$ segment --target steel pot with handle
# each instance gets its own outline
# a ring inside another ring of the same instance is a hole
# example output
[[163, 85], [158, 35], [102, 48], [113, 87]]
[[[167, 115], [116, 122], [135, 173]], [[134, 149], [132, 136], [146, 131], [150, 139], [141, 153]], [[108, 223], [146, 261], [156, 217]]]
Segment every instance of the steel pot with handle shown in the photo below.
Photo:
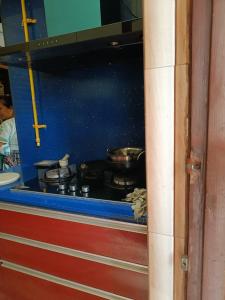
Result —
[[143, 155], [146, 152], [141, 148], [130, 147], [127, 147], [123, 148], [118, 148], [112, 149], [107, 151], [108, 164], [114, 169], [119, 169], [119, 170], [136, 168], [140, 166], [140, 162], [142, 161]]
[[130, 147], [127, 147], [123, 148], [117, 148], [110, 150], [107, 151], [108, 158], [113, 161], [117, 162], [130, 161], [137, 161], [145, 151], [141, 148]]

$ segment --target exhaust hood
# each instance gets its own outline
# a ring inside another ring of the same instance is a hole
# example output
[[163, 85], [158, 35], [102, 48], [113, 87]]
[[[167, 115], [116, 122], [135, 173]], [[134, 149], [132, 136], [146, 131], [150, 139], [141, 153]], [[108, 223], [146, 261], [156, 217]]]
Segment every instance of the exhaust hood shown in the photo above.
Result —
[[27, 43], [18, 44], [11, 46], [0, 48], [0, 63], [10, 66], [15, 66], [25, 68], [27, 67], [27, 57], [28, 57], [33, 68], [37, 70], [48, 71], [58, 68], [65, 68], [70, 67], [80, 59], [87, 57], [87, 53], [99, 53], [102, 51], [106, 53], [112, 51], [133, 45], [142, 44], [142, 18], [123, 22], [119, 22], [91, 29], [52, 37], [31, 41]]

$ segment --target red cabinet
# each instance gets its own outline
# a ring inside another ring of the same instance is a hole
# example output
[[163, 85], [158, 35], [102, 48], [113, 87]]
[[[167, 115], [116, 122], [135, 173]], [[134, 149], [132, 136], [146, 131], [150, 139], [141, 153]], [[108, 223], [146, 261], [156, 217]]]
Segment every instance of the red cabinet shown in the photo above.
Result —
[[66, 287], [62, 285], [53, 283], [49, 281], [15, 271], [4, 268], [1, 268], [0, 273], [0, 299], [3, 300], [41, 300], [39, 299], [46, 300], [44, 299], [53, 300], [90, 300], [103, 300], [103, 298], [76, 290], [71, 288]]
[[[43, 299], [57, 299], [51, 291], [55, 285], [64, 296], [59, 299], [132, 299], [143, 300], [148, 299], [147, 247], [147, 237], [146, 226], [126, 223], [45, 210], [16, 205], [0, 204], [0, 258], [2, 264], [0, 270], [1, 281], [0, 286], [0, 299], [15, 299], [12, 295], [14, 290], [20, 289], [20, 282], [22, 283], [21, 288], [33, 292], [43, 285], [42, 293], [47, 293], [39, 297]], [[20, 290], [21, 299], [41, 299], [25, 295]], [[81, 293], [78, 298], [75, 293]]]

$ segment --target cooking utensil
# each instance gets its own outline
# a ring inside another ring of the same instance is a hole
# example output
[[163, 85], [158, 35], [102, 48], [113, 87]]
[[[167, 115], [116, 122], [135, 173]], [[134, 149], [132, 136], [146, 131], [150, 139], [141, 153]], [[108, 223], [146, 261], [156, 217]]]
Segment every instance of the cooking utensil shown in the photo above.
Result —
[[68, 155], [70, 154], [66, 154], [63, 158], [59, 160], [59, 164], [61, 168], [69, 166], [68, 165], [68, 160], [70, 156]]
[[145, 151], [141, 148], [130, 147], [127, 147], [123, 148], [117, 148], [110, 150], [107, 151], [107, 155], [110, 160], [114, 162], [120, 162], [135, 161], [139, 160], [139, 159]]
[[107, 160], [109, 167], [115, 170], [125, 171], [126, 170], [135, 169], [140, 167], [143, 155], [146, 152], [141, 148], [130, 147], [126, 147], [124, 148], [117, 148], [110, 150], [108, 150], [107, 155], [108, 159]]
[[107, 163], [111, 170], [112, 169], [116, 171], [124, 171], [138, 168], [139, 166], [140, 168], [140, 160], [128, 161], [112, 161], [108, 159], [107, 162]]

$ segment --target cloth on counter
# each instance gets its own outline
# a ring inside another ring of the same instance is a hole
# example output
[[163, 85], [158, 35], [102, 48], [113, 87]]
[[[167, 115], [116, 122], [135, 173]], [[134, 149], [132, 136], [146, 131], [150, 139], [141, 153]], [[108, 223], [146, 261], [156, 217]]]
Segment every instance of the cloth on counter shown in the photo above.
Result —
[[137, 220], [142, 217], [147, 215], [147, 190], [143, 188], [144, 189], [135, 188], [133, 192], [126, 195], [126, 197], [124, 200], [128, 202], [132, 202], [133, 203], [131, 207], [134, 212], [134, 216], [136, 220]]

